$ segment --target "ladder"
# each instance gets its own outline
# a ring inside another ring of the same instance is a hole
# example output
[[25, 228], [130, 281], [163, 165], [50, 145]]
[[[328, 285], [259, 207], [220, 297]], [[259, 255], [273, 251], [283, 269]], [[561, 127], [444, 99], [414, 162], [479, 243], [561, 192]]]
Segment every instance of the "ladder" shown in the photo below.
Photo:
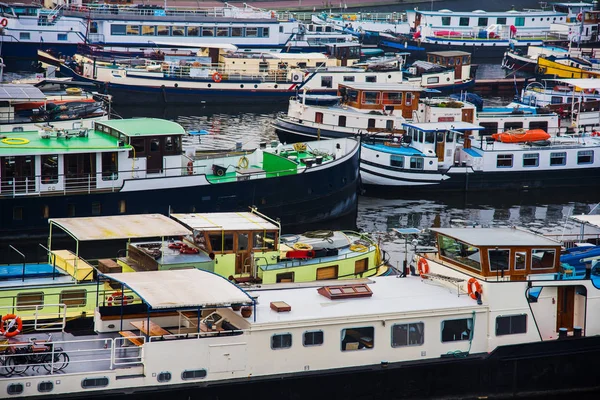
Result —
[[435, 273], [429, 273], [423, 274], [421, 276], [422, 279], [437, 280], [450, 283], [454, 288], [455, 286], [459, 297], [461, 293], [460, 285], [465, 281], [465, 279], [453, 277]]

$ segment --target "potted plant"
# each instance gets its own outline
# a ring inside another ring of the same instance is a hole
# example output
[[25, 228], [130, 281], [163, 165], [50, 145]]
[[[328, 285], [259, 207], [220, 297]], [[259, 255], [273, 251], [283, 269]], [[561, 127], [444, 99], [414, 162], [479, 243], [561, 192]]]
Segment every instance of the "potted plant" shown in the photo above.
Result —
[[241, 304], [237, 303], [233, 304], [231, 306], [234, 312], [235, 311], [240, 311], [240, 310], [242, 306]]
[[252, 314], [252, 307], [248, 306], [245, 306], [241, 308], [241, 315], [245, 318], [249, 318]]

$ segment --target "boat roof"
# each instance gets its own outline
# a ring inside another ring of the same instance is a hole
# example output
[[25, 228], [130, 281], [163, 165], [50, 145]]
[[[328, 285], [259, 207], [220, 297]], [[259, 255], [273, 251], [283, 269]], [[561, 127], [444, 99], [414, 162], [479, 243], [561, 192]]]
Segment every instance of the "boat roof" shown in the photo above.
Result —
[[312, 52], [314, 53], [265, 53], [274, 58], [283, 60], [287, 59], [328, 59], [329, 57], [322, 53], [318, 53]]
[[467, 131], [465, 130], [483, 130], [484, 128], [478, 125], [466, 122], [458, 121], [453, 122], [440, 122], [418, 123], [403, 123], [402, 125], [406, 127], [411, 127], [427, 132], [442, 130]]
[[422, 152], [412, 147], [407, 147], [403, 146], [397, 147], [387, 146], [382, 143], [378, 143], [374, 144], [363, 144], [362, 146], [366, 148], [381, 152], [390, 154], [399, 155], [414, 156], [412, 155], [421, 156], [426, 156]]
[[446, 10], [434, 11], [416, 10], [416, 12], [423, 15], [438, 16], [468, 16], [475, 17], [479, 16], [484, 17], [501, 17], [520, 16], [524, 15], [528, 17], [542, 16], [546, 17], [551, 16], [566, 16], [568, 14], [554, 11], [546, 11], [529, 9], [520, 11], [514, 10], [494, 12], [487, 12], [482, 10], [468, 11], [453, 11], [445, 9]]
[[226, 212], [222, 213], [199, 213], [171, 214], [171, 218], [177, 221], [191, 229], [197, 231], [212, 231], [235, 230], [279, 230], [279, 226], [265, 218], [255, 213], [249, 212]]
[[188, 235], [190, 231], [179, 223], [168, 217], [160, 214], [136, 214], [134, 215], [122, 215], [72, 218], [59, 218], [49, 219], [49, 223], [59, 227], [75, 239], [79, 241], [87, 241], [142, 238], [180, 236]]
[[570, 85], [584, 90], [589, 89], [596, 89], [600, 90], [600, 79], [553, 79], [553, 81], [556, 81]]
[[427, 54], [435, 55], [445, 57], [462, 56], [471, 55], [471, 53], [462, 51], [455, 51], [449, 50], [451, 51], [444, 51], [428, 52]]
[[349, 88], [360, 90], [374, 90], [397, 91], [407, 91], [420, 92], [425, 90], [424, 88], [412, 85], [407, 84], [387, 83], [341, 83], [339, 84]]
[[572, 219], [579, 222], [596, 227], [600, 228], [600, 215], [576, 215], [569, 217]]
[[95, 123], [96, 125], [100, 124], [112, 128], [122, 133], [123, 135], [131, 137], [140, 136], [146, 136], [150, 135], [154, 136], [161, 135], [184, 135], [186, 132], [182, 126], [175, 122], [167, 120], [154, 118], [136, 118], [132, 119], [108, 120]]
[[147, 271], [132, 273], [103, 274], [102, 276], [121, 283], [134, 292], [152, 309], [200, 308], [204, 307], [229, 305], [237, 303], [248, 304], [253, 302], [253, 298], [243, 290], [223, 277], [210, 272], [193, 268], [194, 269]]
[[24, 84], [0, 84], [0, 101], [7, 101], [11, 102], [22, 101], [41, 101], [46, 100], [46, 95], [38, 88], [32, 85]]
[[430, 228], [431, 231], [445, 235], [475, 246], [495, 247], [508, 246], [559, 246], [560, 243], [544, 236], [535, 234], [531, 232], [514, 227], [510, 228]]
[[180, 48], [214, 48], [224, 50], [228, 50], [235, 51], [238, 49], [235, 45], [227, 43], [216, 43], [200, 42], [184, 43], [180, 42], [160, 41], [153, 40], [148, 42], [151, 45], [156, 45], [165, 47]]

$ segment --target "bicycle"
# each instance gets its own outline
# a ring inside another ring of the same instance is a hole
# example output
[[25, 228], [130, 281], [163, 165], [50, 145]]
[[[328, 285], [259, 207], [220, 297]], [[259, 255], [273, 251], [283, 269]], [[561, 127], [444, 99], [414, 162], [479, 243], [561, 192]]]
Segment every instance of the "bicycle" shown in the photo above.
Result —
[[24, 374], [30, 367], [36, 371], [41, 365], [47, 372], [57, 372], [62, 370], [68, 366], [70, 360], [68, 354], [60, 347], [54, 347], [52, 340], [52, 335], [50, 334], [47, 340], [42, 342], [37, 342], [35, 338], [30, 338], [29, 343], [24, 346], [12, 346], [8, 348], [2, 356], [3, 371], [2, 375], [19, 374]]

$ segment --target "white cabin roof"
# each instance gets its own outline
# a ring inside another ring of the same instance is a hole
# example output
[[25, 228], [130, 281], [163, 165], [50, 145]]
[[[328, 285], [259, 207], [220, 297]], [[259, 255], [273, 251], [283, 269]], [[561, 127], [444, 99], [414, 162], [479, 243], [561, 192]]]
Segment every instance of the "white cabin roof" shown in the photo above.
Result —
[[149, 44], [161, 46], [165, 47], [182, 48], [214, 48], [223, 50], [234, 51], [238, 49], [235, 45], [227, 43], [218, 43], [200, 42], [186, 43], [166, 41], [159, 41], [153, 40], [148, 42]]
[[561, 243], [538, 234], [514, 228], [430, 228], [431, 231], [445, 235], [459, 240], [465, 243], [477, 246], [493, 247], [512, 246], [559, 246]]
[[596, 89], [600, 90], [600, 79], [555, 79], [555, 80], [584, 90], [589, 89]]
[[600, 228], [600, 215], [574, 215], [576, 216], [571, 216], [570, 218], [581, 223]]
[[279, 230], [279, 226], [272, 222], [254, 213], [248, 212], [226, 212], [224, 213], [198, 213], [176, 214], [171, 214], [172, 218], [180, 222], [191, 229], [197, 231], [211, 231], [234, 230]]
[[368, 90], [379, 91], [408, 91], [417, 92], [424, 91], [425, 88], [407, 84], [387, 83], [344, 83], [344, 82], [340, 84], [349, 88], [368, 91]]
[[236, 303], [249, 304], [254, 300], [243, 290], [223, 277], [210, 272], [197, 269], [183, 269], [181, 270], [147, 271], [132, 273], [126, 273], [104, 274], [104, 276], [123, 284], [137, 294], [150, 308], [155, 309], [194, 308], [212, 306], [222, 306]]
[[483, 130], [484, 128], [478, 125], [466, 122], [458, 121], [452, 122], [441, 122], [419, 123], [403, 123], [403, 126], [407, 127], [411, 127], [427, 132], [442, 130], [454, 130], [458, 131], [471, 130]]
[[179, 223], [168, 217], [160, 214], [138, 214], [134, 215], [125, 215], [50, 219], [49, 223], [59, 227], [75, 239], [81, 241], [107, 240], [140, 238], [163, 237], [182, 236], [190, 234], [189, 230]]

